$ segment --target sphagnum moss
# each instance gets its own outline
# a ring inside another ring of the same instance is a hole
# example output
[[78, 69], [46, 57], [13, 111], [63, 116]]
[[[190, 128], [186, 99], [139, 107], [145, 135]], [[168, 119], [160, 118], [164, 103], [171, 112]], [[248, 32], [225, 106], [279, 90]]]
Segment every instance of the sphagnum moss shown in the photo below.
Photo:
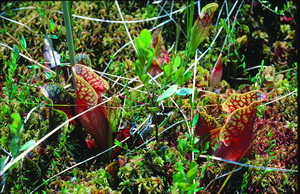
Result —
[[[232, 91], [233, 85], [229, 85], [231, 72], [236, 68], [244, 80], [257, 74], [251, 71], [246, 76], [243, 65], [258, 66], [263, 58], [266, 65], [273, 65], [277, 72], [282, 71], [283, 76], [273, 88], [266, 89], [264, 85], [260, 86], [262, 91], [269, 92], [272, 100], [294, 91], [297, 85], [294, 60], [296, 52], [294, 34], [295, 23], [292, 16], [296, 9], [292, 2], [288, 2], [290, 13], [284, 12], [285, 17], [278, 15], [263, 6], [243, 4], [239, 12], [233, 20], [228, 20], [231, 29], [229, 42], [223, 41], [229, 33], [221, 33], [212, 47], [197, 64], [196, 79], [197, 95], [196, 104], [199, 111], [204, 111], [213, 116], [221, 123], [225, 122], [227, 116], [222, 114], [221, 105], [232, 92], [243, 93], [256, 89], [250, 82], [244, 82], [244, 86], [239, 85]], [[187, 115], [188, 122], [193, 120], [189, 117], [191, 100], [189, 95], [182, 99], [182, 107], [178, 108], [168, 99], [160, 113], [168, 113], [164, 125], [160, 126], [159, 131], [166, 130], [160, 138], [166, 145], [156, 145], [155, 140], [146, 147], [120, 152], [118, 177], [112, 184], [106, 170], [108, 165], [97, 159], [87, 162], [52, 179], [41, 190], [48, 192], [93, 192], [102, 191], [113, 192], [127, 191], [156, 192], [167, 191], [174, 182], [173, 175], [177, 173], [174, 164], [184, 158], [185, 167], [190, 166], [189, 155], [181, 156], [178, 147], [179, 139], [186, 139], [187, 126], [184, 122], [171, 126], [175, 123], [180, 122], [183, 114]], [[28, 51], [35, 61], [41, 62], [44, 45], [44, 34], [47, 33], [53, 37], [55, 49], [61, 54], [62, 62], [69, 61], [65, 38], [66, 34], [61, 13], [62, 7], [60, 2], [26, 2], [18, 3], [12, 2], [0, 8], [1, 12], [8, 11], [4, 16], [27, 25], [22, 26], [4, 19], [1, 28], [10, 34], [0, 33], [0, 38], [4, 44], [11, 46], [20, 40], [22, 36], [26, 39]], [[297, 124], [295, 95], [289, 95], [281, 100], [269, 104], [263, 117], [258, 119], [255, 125], [256, 136], [254, 149], [249, 158], [240, 162], [261, 166], [268, 162], [268, 166], [291, 169], [298, 165], [295, 155], [297, 133], [295, 129]], [[107, 73], [123, 76], [121, 84], [134, 87], [141, 84], [136, 82], [129, 83], [125, 78], [135, 78], [134, 65], [137, 58], [131, 45], [123, 49], [112, 59], [113, 55], [129, 40], [123, 24], [94, 21], [73, 17], [74, 40], [76, 53], [83, 52], [90, 56], [92, 63], [91, 67], [97, 70], [104, 70], [110, 63]], [[31, 173], [36, 175], [36, 180], [23, 180], [30, 172], [30, 165], [23, 163], [24, 176], [20, 176], [20, 168], [15, 168], [6, 179], [5, 186], [10, 192], [33, 191], [42, 181], [93, 155], [93, 151], [83, 147], [71, 136], [66, 139], [65, 144], [58, 141], [61, 136], [53, 136], [51, 140], [44, 142], [36, 148], [27, 157], [37, 164], [36, 170]], [[249, 168], [236, 171], [223, 191], [232, 192], [240, 191], [252, 193], [259, 192], [283, 192], [294, 193], [297, 189], [295, 173], [279, 172], [275, 171], [267, 172]], [[42, 103], [41, 107], [33, 112], [25, 126], [22, 142], [31, 139], [39, 139], [49, 132], [48, 109], [45, 101], [34, 87], [30, 91], [30, 95], [37, 97], [30, 101], [31, 105], [24, 106], [19, 100], [1, 102], [1, 147], [7, 150], [10, 139], [5, 136], [10, 132], [5, 123], [10, 123], [9, 117], [11, 113], [16, 111], [25, 117], [30, 110]], [[198, 159], [199, 168], [197, 179], [206, 192], [218, 192], [226, 178], [215, 179], [215, 177], [229, 172], [232, 168], [231, 164], [211, 160], [203, 173], [204, 177], [200, 178], [200, 170], [204, 168], [207, 161], [203, 159]], [[93, 2], [73, 2], [72, 10], [73, 14], [107, 20], [120, 20], [119, 13], [114, 2]], [[136, 122], [139, 126], [150, 113], [138, 102], [147, 103], [150, 94], [131, 91], [120, 97], [125, 106], [123, 109], [122, 124], [127, 121]], [[126, 21], [143, 19], [156, 16], [165, 12], [158, 5], [146, 6], [142, 3], [120, 2], [122, 13]], [[31, 70], [33, 64], [21, 56], [17, 66], [27, 66], [31, 68], [20, 68], [14, 76], [14, 83], [20, 84], [20, 77], [33, 74], [37, 75], [30, 78], [30, 85], [39, 86], [53, 79], [45, 76], [41, 69]], [[223, 52], [225, 70], [221, 84], [217, 87], [221, 94], [212, 94], [204, 92], [209, 88], [208, 82], [212, 64], [216, 61], [219, 51]], [[174, 44], [175, 29], [172, 22], [161, 26], [167, 50]], [[142, 29], [153, 27], [155, 20], [146, 22], [126, 24], [132, 37], [138, 37]], [[199, 48], [201, 54], [210, 44], [216, 33], [223, 25], [217, 17], [210, 34]], [[181, 33], [178, 54], [188, 68], [196, 59], [188, 59], [185, 50], [186, 40]], [[188, 15], [183, 12], [172, 14], [174, 21], [179, 21], [184, 31]], [[12, 52], [8, 49], [2, 49], [0, 64], [6, 64]], [[185, 6], [167, 2], [164, 8], [168, 12], [169, 8], [175, 10]], [[240, 45], [233, 44], [245, 35], [248, 41]], [[183, 87], [193, 88], [193, 82], [191, 78], [184, 83]], [[36, 6], [40, 9], [23, 9], [11, 11], [15, 8]], [[1, 84], [5, 86], [5, 74], [0, 72]], [[123, 91], [124, 87], [115, 85], [113, 92]], [[179, 105], [180, 97], [171, 96]], [[132, 139], [124, 145], [133, 147]], [[1, 90], [0, 95], [4, 100], [8, 99]], [[171, 48], [170, 58], [177, 55]], [[248, 31], [242, 32], [238, 30], [248, 26]], [[54, 24], [53, 29], [49, 28], [51, 18]], [[269, 22], [270, 17], [279, 25]], [[266, 151], [273, 144], [275, 139], [275, 147]], [[7, 155], [3, 150], [0, 157]], [[29, 101], [26, 97], [25, 104]]]

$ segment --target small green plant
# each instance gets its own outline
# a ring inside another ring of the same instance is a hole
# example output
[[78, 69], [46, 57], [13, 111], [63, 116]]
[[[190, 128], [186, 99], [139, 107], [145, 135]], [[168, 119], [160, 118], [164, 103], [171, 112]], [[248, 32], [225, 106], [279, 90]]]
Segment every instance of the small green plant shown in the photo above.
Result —
[[[1, 172], [5, 165], [5, 161], [7, 161], [11, 156], [11, 159], [13, 159], [19, 155], [22, 151], [24, 151], [33, 145], [36, 142], [33, 140], [27, 141], [26, 143], [22, 143], [23, 125], [20, 114], [15, 112], [11, 114], [12, 123], [8, 125], [10, 133], [8, 140], [8, 152], [7, 150], [8, 156], [2, 156], [0, 162], [1, 160], [0, 167]], [[9, 170], [11, 170], [18, 166], [12, 166], [14, 167]]]
[[[0, 64], [4, 64], [0, 77], [2, 86], [0, 107], [0, 168], [1, 172], [0, 191], [6, 193], [28, 192], [38, 184], [43, 183], [31, 192], [52, 193], [110, 193], [115, 192], [138, 193], [183, 193], [204, 192], [217, 193], [223, 182], [224, 192], [264, 193], [273, 192], [295, 193], [297, 187], [294, 170], [290, 173], [265, 170], [263, 166], [293, 169], [297, 163], [295, 156], [297, 146], [296, 139], [297, 118], [295, 113], [297, 78], [295, 56], [297, 52], [295, 45], [296, 7], [292, 1], [281, 3], [263, 1], [253, 4], [245, 1], [225, 2], [219, 6], [216, 2], [203, 5], [199, 1], [165, 2], [155, 1], [146, 6], [139, 2], [112, 2], [72, 2], [74, 10], [69, 2], [54, 2], [11, 2], [0, 8], [1, 23], [0, 32], [1, 41]], [[56, 75], [49, 68], [45, 73], [43, 50], [54, 52], [51, 38], [62, 64], [54, 64]], [[231, 171], [232, 162], [224, 163], [224, 159], [243, 162], [260, 167], [260, 171], [250, 169], [246, 172], [241, 168]], [[241, 80], [247, 84], [230, 86], [226, 80]], [[25, 149], [34, 141], [29, 141], [33, 136], [40, 143], [33, 149]], [[103, 160], [103, 154], [93, 151], [110, 152], [114, 148], [113, 156]], [[94, 71], [111, 83], [108, 91], [107, 83], [95, 76]], [[49, 48], [45, 49], [44, 35], [49, 38]], [[128, 122], [135, 124], [124, 129], [119, 126]], [[86, 52], [74, 58], [74, 51]], [[257, 75], [251, 73], [256, 69], [260, 70]], [[224, 182], [219, 178], [229, 176]], [[272, 101], [262, 104], [269, 97]], [[74, 77], [73, 88], [69, 85]], [[46, 97], [41, 96], [40, 87]], [[222, 74], [222, 68], [228, 72]], [[83, 128], [91, 135], [84, 133]], [[235, 181], [242, 176], [243, 180]], [[133, 43], [131, 37], [136, 37]], [[114, 147], [112, 140], [116, 139]], [[249, 161], [243, 158], [249, 156]]]
[[[187, 155], [193, 153], [195, 158], [196, 158], [201, 154], [206, 153], [206, 149], [201, 151], [197, 149], [197, 144], [199, 143], [199, 139], [196, 137], [191, 136], [191, 135], [187, 133], [185, 134], [186, 138], [179, 138], [178, 141], [178, 148], [180, 155], [179, 154], [180, 161], [176, 162], [175, 165], [175, 171], [173, 174], [173, 183], [170, 187], [170, 191], [173, 193], [184, 193], [182, 192], [192, 193], [200, 191], [200, 190], [204, 188], [199, 187], [199, 180], [198, 182], [199, 174], [199, 166], [196, 161], [192, 161], [187, 159]], [[202, 169], [201, 173], [203, 174], [205, 170], [206, 169]]]
[[15, 78], [14, 80], [16, 69], [17, 71], [17, 63], [20, 57], [19, 55], [20, 51], [18, 46], [16, 45], [13, 46], [13, 50], [11, 53], [11, 59], [4, 64], [6, 64], [8, 65], [3, 68], [8, 70], [6, 71], [4, 71], [6, 75], [6, 86], [4, 87], [5, 95], [9, 97], [7, 98], [10, 100], [16, 99], [18, 90], [17, 88], [17, 84], [15, 84]]
[[[171, 191], [171, 193], [192, 193], [197, 192], [201, 190], [201, 188], [197, 188], [200, 182], [196, 181], [198, 170], [199, 165], [194, 161], [193, 161], [189, 164], [184, 165], [182, 162], [179, 162], [175, 163], [175, 168], [177, 172], [173, 175], [173, 182], [174, 182], [170, 189]], [[187, 172], [184, 171], [188, 168]]]
[[273, 2], [271, 2], [267, 0], [259, 0], [259, 4], [260, 2], [262, 6], [268, 10], [278, 15], [285, 15], [285, 12], [289, 10], [293, 4], [292, 2], [288, 1], [285, 2], [288, 4], [283, 4], [283, 8], [281, 9], [277, 6], [273, 7]]

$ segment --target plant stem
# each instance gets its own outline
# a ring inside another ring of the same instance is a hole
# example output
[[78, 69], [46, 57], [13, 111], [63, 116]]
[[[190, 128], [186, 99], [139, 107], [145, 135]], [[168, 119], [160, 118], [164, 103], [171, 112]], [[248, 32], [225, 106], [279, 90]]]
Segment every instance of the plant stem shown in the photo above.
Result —
[[69, 1], [63, 1], [62, 4], [63, 10], [64, 22], [66, 30], [66, 35], [68, 47], [70, 59], [71, 68], [72, 76], [72, 81], [73, 87], [76, 93], [75, 77], [74, 73], [72, 70], [72, 68], [75, 64], [75, 53], [73, 39], [72, 30], [72, 26], [70, 14], [70, 6]]

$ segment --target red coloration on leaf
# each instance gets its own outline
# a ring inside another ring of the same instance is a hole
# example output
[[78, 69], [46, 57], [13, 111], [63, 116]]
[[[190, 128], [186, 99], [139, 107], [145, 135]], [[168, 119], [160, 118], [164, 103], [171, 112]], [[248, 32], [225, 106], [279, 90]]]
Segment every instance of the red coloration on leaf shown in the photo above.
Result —
[[[101, 152], [108, 149], [111, 144], [111, 131], [106, 109], [104, 105], [101, 105], [86, 113], [79, 117], [79, 119], [85, 129], [95, 140]], [[76, 103], [75, 110], [76, 114], [81, 113], [102, 102], [102, 98], [100, 96], [99, 100], [97, 94], [90, 84], [76, 74], [75, 78], [76, 84], [76, 96], [75, 105]]]
[[230, 113], [223, 127], [214, 129], [214, 127], [217, 127], [216, 121], [211, 116], [201, 113], [195, 130], [195, 135], [204, 135], [209, 134], [209, 140], [213, 146], [218, 142], [222, 144], [213, 153], [214, 155], [228, 160], [237, 161], [244, 157], [248, 157], [252, 150], [252, 144], [254, 137], [253, 129], [256, 117], [256, 107], [268, 98], [265, 93], [256, 90], [241, 94], [233, 94], [229, 96], [227, 100], [223, 104], [223, 109]]
[[229, 96], [227, 100], [223, 103], [222, 107], [224, 111], [231, 113], [237, 109], [240, 108], [248, 106], [253, 102], [258, 101], [265, 100], [268, 98], [266, 94], [260, 91], [256, 90], [252, 91], [251, 91], [244, 94], [239, 94], [235, 93]]
[[161, 33], [161, 29], [156, 29], [153, 34], [152, 39], [151, 47], [154, 48], [154, 55], [151, 67], [150, 66], [149, 72], [152, 76], [156, 76], [158, 74], [162, 72], [164, 62], [165, 63], [170, 63], [169, 56], [165, 47]]
[[220, 125], [216, 122], [215, 118], [203, 112], [200, 112], [199, 114], [199, 118], [197, 124], [195, 128], [194, 133], [195, 136], [199, 136], [204, 137], [202, 136], [206, 135], [212, 130], [218, 127]]
[[[117, 138], [116, 136], [116, 140], [121, 141], [126, 140], [124, 139], [129, 138], [125, 141], [123, 142], [128, 142], [130, 138], [127, 137], [129, 137], [133, 134], [131, 132], [133, 125], [131, 123], [127, 122], [126, 126], [121, 129], [118, 133]], [[116, 158], [119, 153], [120, 153], [121, 149], [121, 147], [117, 146], [113, 152], [112, 155], [112, 159]]]
[[126, 126], [125, 128], [120, 130], [116, 138], [116, 140], [121, 141], [125, 139], [126, 139], [126, 138], [131, 136], [131, 126]]
[[87, 145], [89, 149], [99, 149], [94, 139], [87, 139], [85, 140]]
[[283, 21], [289, 22], [293, 21], [293, 18], [292, 17], [282, 16], [280, 19]]
[[200, 44], [202, 42], [206, 39], [210, 32], [210, 30], [209, 26], [211, 25], [214, 14], [218, 7], [218, 4], [216, 3], [209, 3], [203, 7], [199, 16], [195, 22], [192, 28], [191, 27], [191, 32], [190, 39], [188, 43], [188, 48], [192, 54], [193, 53], [194, 53], [197, 48]]
[[252, 150], [252, 143], [254, 139], [254, 135], [253, 130], [254, 124], [256, 117], [256, 107], [263, 101], [255, 101], [250, 106], [241, 108], [236, 110], [232, 113], [230, 115], [227, 120], [225, 124], [220, 131], [219, 137], [222, 142], [221, 146], [217, 149], [214, 155], [228, 160], [237, 161], [243, 157], [248, 157]]
[[220, 54], [217, 60], [211, 73], [210, 82], [210, 91], [213, 91], [214, 89], [219, 83], [222, 77], [222, 54]]
[[120, 166], [119, 162], [117, 161], [116, 161], [109, 163], [105, 168], [105, 169], [111, 176], [113, 181], [117, 178], [117, 174], [119, 170]]
[[[67, 114], [69, 118], [73, 116], [73, 108], [71, 111], [70, 106], [65, 105], [75, 104], [75, 113], [79, 114], [97, 105], [102, 102], [101, 93], [106, 89], [108, 89], [108, 83], [103, 79], [96, 74], [89, 68], [83, 65], [76, 64], [73, 69], [75, 75], [76, 89], [76, 97], [74, 103], [74, 96], [67, 92], [63, 87], [56, 83], [50, 83], [46, 84], [42, 87], [42, 91], [44, 95], [48, 98], [52, 100], [53, 104], [63, 105], [58, 108]], [[111, 146], [112, 136], [111, 128], [106, 109], [104, 105], [100, 105], [82, 115], [78, 118], [85, 129], [94, 139], [100, 151], [103, 151], [107, 149]], [[96, 147], [93, 146], [93, 142], [87, 141], [89, 148]]]
[[242, 94], [232, 94], [223, 104], [223, 109], [232, 114], [226, 119], [225, 125], [221, 128], [219, 136], [221, 142], [221, 146], [215, 151], [214, 155], [228, 160], [237, 161], [244, 157], [248, 157], [252, 150], [252, 143], [254, 139], [254, 135], [253, 130], [254, 124], [256, 117], [256, 107], [268, 98], [265, 93], [255, 90]]
[[76, 74], [77, 75], [82, 78], [94, 89], [98, 96], [99, 97], [100, 97], [102, 92], [109, 89], [109, 86], [107, 82], [102, 78], [95, 73], [88, 67], [83, 65], [77, 64], [74, 67], [74, 71]]
[[203, 144], [204, 144], [207, 142], [211, 142], [211, 145], [213, 145], [218, 142], [219, 138], [219, 133], [221, 128], [218, 126], [220, 126], [215, 119], [215, 118], [203, 112], [200, 112], [198, 121], [194, 131], [194, 135], [196, 136], [200, 136], [201, 139]]

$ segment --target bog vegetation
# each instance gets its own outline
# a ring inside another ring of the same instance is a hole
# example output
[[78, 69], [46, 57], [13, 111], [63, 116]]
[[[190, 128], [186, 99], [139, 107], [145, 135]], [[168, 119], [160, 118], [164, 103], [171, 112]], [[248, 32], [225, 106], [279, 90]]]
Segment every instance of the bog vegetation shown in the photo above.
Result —
[[59, 2], [53, 1], [29, 2], [3, 2], [0, 9], [0, 62], [1, 66], [0, 77], [1, 84], [0, 97], [0, 193], [196, 193], [296, 193], [297, 189], [297, 108], [297, 51], [295, 47], [296, 27], [295, 14], [297, 10], [294, 1], [262, 1], [188, 1], [184, 2], [170, 1], [124, 2], [92, 1]]

